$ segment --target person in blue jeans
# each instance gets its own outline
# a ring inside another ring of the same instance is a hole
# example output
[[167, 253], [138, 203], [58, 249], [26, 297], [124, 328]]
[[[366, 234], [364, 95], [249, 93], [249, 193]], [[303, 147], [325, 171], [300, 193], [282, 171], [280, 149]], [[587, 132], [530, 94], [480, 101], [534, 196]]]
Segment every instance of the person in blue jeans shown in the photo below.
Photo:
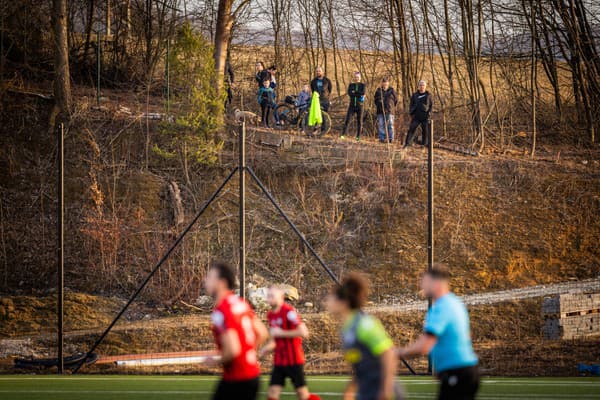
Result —
[[395, 90], [390, 85], [389, 78], [382, 78], [381, 86], [375, 91], [374, 101], [377, 112], [377, 116], [379, 139], [381, 143], [392, 143], [394, 138], [394, 114], [397, 103], [397, 96]]
[[463, 302], [457, 296], [450, 292], [449, 284], [450, 274], [447, 266], [443, 264], [436, 264], [424, 274], [421, 285], [424, 294], [433, 299], [433, 304], [427, 313], [424, 326], [424, 331], [416, 341], [398, 350], [398, 356], [404, 358], [430, 354], [434, 371], [441, 383], [438, 396], [439, 400], [474, 400], [479, 387], [479, 377], [478, 358], [473, 349], [470, 333], [470, 325], [468, 312]]
[[298, 109], [299, 112], [303, 112], [308, 111], [309, 107], [310, 107], [311, 97], [311, 89], [309, 84], [304, 84], [303, 87], [302, 91], [298, 94], [295, 104]]

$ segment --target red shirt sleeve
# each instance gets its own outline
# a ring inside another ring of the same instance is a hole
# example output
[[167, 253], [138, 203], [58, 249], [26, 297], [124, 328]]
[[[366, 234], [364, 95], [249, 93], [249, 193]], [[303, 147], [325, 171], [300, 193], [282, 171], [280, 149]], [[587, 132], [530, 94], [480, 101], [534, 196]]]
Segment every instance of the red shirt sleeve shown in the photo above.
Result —
[[289, 325], [288, 325], [291, 329], [295, 329], [301, 324], [301, 320], [300, 317], [297, 312], [293, 307], [289, 307], [286, 311], [286, 315], [284, 316], [286, 319]]

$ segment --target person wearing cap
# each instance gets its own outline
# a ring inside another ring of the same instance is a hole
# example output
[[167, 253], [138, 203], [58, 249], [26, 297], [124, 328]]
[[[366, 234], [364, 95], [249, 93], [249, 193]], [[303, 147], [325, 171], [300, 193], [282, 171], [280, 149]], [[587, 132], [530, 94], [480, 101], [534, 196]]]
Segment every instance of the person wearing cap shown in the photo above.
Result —
[[421, 286], [424, 294], [433, 299], [433, 304], [427, 313], [423, 332], [416, 341], [403, 348], [398, 349], [397, 353], [402, 359], [430, 354], [434, 372], [441, 383], [438, 396], [438, 400], [474, 400], [479, 387], [479, 377], [478, 358], [473, 349], [470, 331], [469, 315], [465, 305], [460, 298], [451, 292], [449, 284], [450, 274], [448, 268], [445, 264], [435, 264], [423, 275]]
[[394, 114], [397, 103], [397, 98], [395, 90], [390, 85], [389, 78], [382, 78], [381, 86], [375, 91], [374, 101], [377, 111], [377, 116], [379, 137], [380, 143], [392, 143], [394, 138]]
[[362, 132], [363, 114], [363, 107], [365, 96], [365, 84], [361, 82], [361, 73], [357, 71], [354, 74], [354, 81], [348, 87], [347, 93], [350, 100], [342, 133], [341, 138], [343, 139], [346, 134], [348, 126], [352, 117], [356, 114], [357, 127], [356, 140], [359, 141]]
[[407, 135], [404, 148], [411, 147], [417, 129], [421, 126], [421, 141], [418, 143], [424, 146], [428, 146], [429, 142], [429, 121], [433, 105], [432, 95], [426, 90], [428, 84], [423, 80], [421, 80], [418, 85], [418, 91], [413, 94], [410, 101], [409, 112], [412, 118]]

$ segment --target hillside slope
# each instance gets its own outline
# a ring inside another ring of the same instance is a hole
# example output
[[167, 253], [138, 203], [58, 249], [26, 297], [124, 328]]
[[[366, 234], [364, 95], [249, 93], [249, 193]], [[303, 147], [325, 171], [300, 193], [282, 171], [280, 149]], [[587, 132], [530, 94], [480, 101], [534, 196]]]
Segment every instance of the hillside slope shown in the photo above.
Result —
[[[450, 264], [455, 274], [454, 286], [460, 294], [595, 277], [600, 273], [600, 176], [597, 150], [550, 149], [536, 161], [520, 156], [489, 154], [471, 158], [441, 150], [436, 153], [436, 259]], [[94, 110], [80, 92], [79, 107], [66, 138], [67, 261], [66, 284], [74, 290], [109, 295], [128, 295], [184, 226], [172, 218], [176, 204], [167, 187], [174, 182], [180, 188], [186, 222], [235, 165], [235, 127], [221, 134], [226, 143], [219, 162], [209, 167], [161, 157], [151, 149], [162, 140], [158, 122], [141, 115], [148, 107], [114, 93], [105, 110]], [[414, 297], [415, 288], [426, 259], [426, 177], [425, 152], [414, 148], [395, 161], [361, 162], [351, 155], [359, 151], [370, 152], [377, 144], [368, 140], [359, 145], [327, 138], [284, 151], [256, 143], [249, 144], [249, 163], [337, 275], [354, 269], [370, 273], [374, 302], [393, 302], [402, 297]], [[6, 292], [34, 293], [53, 287], [56, 209], [55, 139], [44, 126], [48, 105], [43, 100], [17, 95], [3, 98], [0, 170], [3, 275], [0, 285]], [[178, 300], [194, 301], [199, 292], [204, 267], [210, 259], [221, 258], [237, 262], [237, 182], [235, 178], [143, 294], [144, 301], [169, 305]], [[298, 286], [304, 299], [318, 300], [329, 285], [318, 266], [255, 186], [248, 185], [248, 269], [255, 284], [277, 281]], [[311, 143], [342, 150], [346, 157], [332, 159], [322, 154], [310, 154]]]

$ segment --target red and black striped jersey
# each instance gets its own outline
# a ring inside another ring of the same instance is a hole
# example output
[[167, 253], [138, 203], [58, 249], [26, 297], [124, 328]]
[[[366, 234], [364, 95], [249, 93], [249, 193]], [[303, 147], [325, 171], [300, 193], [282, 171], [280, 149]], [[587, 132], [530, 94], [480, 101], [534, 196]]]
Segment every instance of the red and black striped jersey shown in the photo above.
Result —
[[[274, 366], [282, 366], [303, 365], [305, 361], [301, 337], [293, 338], [275, 338]], [[278, 327], [284, 330], [294, 330], [302, 323], [300, 318], [294, 307], [285, 303], [276, 311], [269, 311], [267, 314], [268, 323], [270, 327]]]

